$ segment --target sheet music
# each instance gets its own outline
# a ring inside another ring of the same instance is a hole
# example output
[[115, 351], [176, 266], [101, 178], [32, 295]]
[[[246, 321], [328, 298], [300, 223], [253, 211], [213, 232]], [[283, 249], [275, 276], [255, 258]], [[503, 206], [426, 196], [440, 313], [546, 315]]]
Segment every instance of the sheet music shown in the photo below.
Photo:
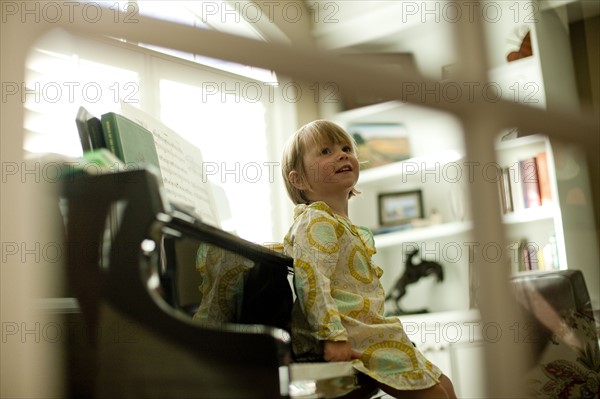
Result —
[[142, 111], [126, 103], [121, 103], [121, 114], [149, 130], [153, 134], [163, 180], [163, 185], [169, 200], [176, 203], [190, 206], [203, 222], [216, 227], [220, 227], [211, 185], [207, 178], [203, 177], [202, 158], [201, 150], [190, 143], [161, 122]]

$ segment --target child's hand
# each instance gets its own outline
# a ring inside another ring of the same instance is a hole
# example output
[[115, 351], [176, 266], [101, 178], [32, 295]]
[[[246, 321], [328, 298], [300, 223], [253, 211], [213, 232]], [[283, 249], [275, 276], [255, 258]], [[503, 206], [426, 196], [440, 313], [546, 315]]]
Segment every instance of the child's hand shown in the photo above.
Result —
[[327, 362], [342, 361], [347, 361], [360, 358], [360, 356], [352, 351], [350, 344], [346, 341], [325, 341], [323, 349], [324, 351], [324, 358]]

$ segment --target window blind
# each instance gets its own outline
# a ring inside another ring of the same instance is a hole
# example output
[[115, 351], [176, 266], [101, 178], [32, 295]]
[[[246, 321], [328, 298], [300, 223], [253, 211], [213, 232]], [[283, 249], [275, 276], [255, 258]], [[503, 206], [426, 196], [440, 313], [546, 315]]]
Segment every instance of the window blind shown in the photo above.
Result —
[[81, 155], [82, 151], [75, 123], [75, 116], [79, 107], [84, 106], [97, 117], [109, 111], [118, 111], [122, 100], [153, 115], [202, 150], [206, 175], [211, 182], [220, 187], [227, 197], [232, 218], [224, 225], [245, 238], [255, 242], [273, 242], [271, 216], [272, 182], [279, 170], [277, 164], [268, 161], [267, 115], [275, 100], [272, 94], [274, 82], [263, 82], [182, 60], [147, 49], [113, 40], [100, 41], [75, 36], [63, 31], [55, 31], [41, 39], [28, 56], [24, 97], [26, 110], [24, 150], [33, 153], [47, 152], [75, 156]]

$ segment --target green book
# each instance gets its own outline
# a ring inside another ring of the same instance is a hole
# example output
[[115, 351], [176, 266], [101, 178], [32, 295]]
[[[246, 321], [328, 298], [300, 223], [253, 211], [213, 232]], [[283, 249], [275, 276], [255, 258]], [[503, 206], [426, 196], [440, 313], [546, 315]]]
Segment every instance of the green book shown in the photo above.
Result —
[[150, 165], [156, 168], [156, 171], [162, 179], [157, 151], [152, 133], [140, 125], [121, 115], [113, 112], [102, 114], [101, 120], [106, 146], [112, 152], [125, 163], [125, 168], [145, 168]]

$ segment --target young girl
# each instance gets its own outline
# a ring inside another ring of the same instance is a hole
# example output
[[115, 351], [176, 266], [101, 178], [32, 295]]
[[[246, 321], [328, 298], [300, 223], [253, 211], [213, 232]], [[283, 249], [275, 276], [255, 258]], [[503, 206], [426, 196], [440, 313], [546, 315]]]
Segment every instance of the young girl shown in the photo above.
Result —
[[370, 230], [353, 224], [348, 217], [348, 200], [358, 193], [355, 188], [360, 173], [354, 141], [342, 128], [332, 122], [317, 120], [302, 127], [289, 140], [283, 155], [283, 176], [289, 196], [295, 204], [294, 222], [284, 240], [284, 252], [294, 258], [296, 301], [292, 314], [292, 346], [295, 357], [300, 360], [353, 361], [354, 368], [372, 380], [385, 392], [395, 397], [410, 398], [455, 398], [451, 381], [421, 354], [408, 339], [398, 318], [383, 316], [385, 294], [380, 282], [382, 270], [371, 261], [371, 256], [375, 253], [374, 240]]

